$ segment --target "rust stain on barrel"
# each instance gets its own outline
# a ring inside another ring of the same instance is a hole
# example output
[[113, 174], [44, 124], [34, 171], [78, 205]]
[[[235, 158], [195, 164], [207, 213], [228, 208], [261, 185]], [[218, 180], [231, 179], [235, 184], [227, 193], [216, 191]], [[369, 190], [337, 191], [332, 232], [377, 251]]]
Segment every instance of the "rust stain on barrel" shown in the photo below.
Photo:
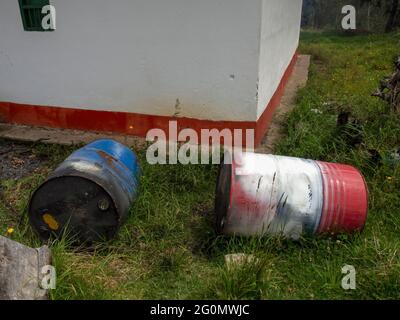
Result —
[[115, 165], [116, 159], [107, 153], [102, 150], [96, 150], [96, 153], [105, 160], [108, 165], [113, 169], [119, 173], [120, 173], [120, 171]]

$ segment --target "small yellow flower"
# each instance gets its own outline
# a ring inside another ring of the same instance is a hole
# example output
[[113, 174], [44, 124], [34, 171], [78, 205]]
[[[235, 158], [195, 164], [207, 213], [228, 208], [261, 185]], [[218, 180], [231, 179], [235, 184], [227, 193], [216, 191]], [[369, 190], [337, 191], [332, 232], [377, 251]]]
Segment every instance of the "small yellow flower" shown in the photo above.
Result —
[[7, 234], [10, 235], [13, 233], [14, 233], [15, 229], [13, 227], [9, 227], [7, 230]]
[[393, 179], [393, 177], [389, 176], [387, 178], [388, 181], [392, 181]]

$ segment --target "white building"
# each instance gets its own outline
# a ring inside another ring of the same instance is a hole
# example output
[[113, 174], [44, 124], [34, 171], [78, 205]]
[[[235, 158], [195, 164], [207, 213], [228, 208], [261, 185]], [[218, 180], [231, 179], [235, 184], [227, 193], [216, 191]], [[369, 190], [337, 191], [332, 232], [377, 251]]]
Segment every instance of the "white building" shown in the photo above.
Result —
[[38, 12], [49, 0], [2, 0], [0, 4], [0, 121], [33, 125], [119, 132], [143, 136], [152, 128], [167, 128], [169, 119], [177, 119], [180, 128], [255, 128], [258, 143], [267, 127], [295, 59], [299, 36], [302, 0], [67, 0], [50, 0], [56, 11], [56, 30], [50, 32], [32, 31], [28, 29], [41, 29], [41, 16]]

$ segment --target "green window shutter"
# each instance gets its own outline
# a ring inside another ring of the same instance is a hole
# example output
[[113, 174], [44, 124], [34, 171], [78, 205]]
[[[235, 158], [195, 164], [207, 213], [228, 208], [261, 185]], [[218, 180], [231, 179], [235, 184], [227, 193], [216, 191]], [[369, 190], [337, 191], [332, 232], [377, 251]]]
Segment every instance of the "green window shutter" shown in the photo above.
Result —
[[23, 25], [25, 31], [54, 31], [50, 29], [46, 30], [42, 28], [42, 20], [45, 15], [41, 13], [42, 7], [50, 4], [48, 0], [19, 0], [20, 9]]

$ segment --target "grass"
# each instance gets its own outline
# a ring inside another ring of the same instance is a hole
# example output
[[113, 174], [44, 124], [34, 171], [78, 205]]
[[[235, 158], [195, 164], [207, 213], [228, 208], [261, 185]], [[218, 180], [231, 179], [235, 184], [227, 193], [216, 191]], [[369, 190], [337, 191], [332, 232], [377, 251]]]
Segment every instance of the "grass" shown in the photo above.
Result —
[[[216, 237], [213, 226], [213, 206], [217, 167], [209, 165], [149, 165], [145, 160], [145, 150], [137, 150], [143, 172], [139, 196], [133, 206], [129, 220], [121, 229], [116, 239], [89, 251], [71, 248], [64, 239], [51, 244], [58, 276], [57, 289], [51, 292], [51, 299], [400, 299], [400, 169], [391, 158], [394, 149], [400, 146], [400, 117], [390, 112], [385, 104], [370, 96], [380, 79], [392, 71], [392, 59], [399, 51], [400, 34], [382, 35], [342, 36], [331, 33], [306, 33], [302, 34], [300, 51], [313, 56], [308, 86], [299, 92], [296, 109], [287, 116], [285, 136], [275, 150], [279, 154], [352, 164], [364, 172], [370, 191], [370, 212], [365, 230], [361, 234], [318, 237], [308, 237], [295, 242], [279, 238], [234, 238]], [[19, 180], [0, 181], [4, 192], [4, 201], [0, 202], [0, 233], [4, 234], [9, 225], [15, 226], [14, 239], [33, 246], [41, 245], [25, 220], [18, 226], [18, 221], [25, 208], [30, 192], [43, 181], [50, 171], [76, 147], [71, 148], [38, 144], [32, 146], [33, 152], [47, 159], [46, 166], [40, 171]], [[231, 253], [245, 253], [254, 255], [257, 259], [241, 268], [226, 269], [223, 256]], [[353, 265], [357, 272], [357, 290], [346, 291], [341, 288], [342, 267], [347, 264]], [[354, 123], [339, 131], [336, 126], [337, 114], [342, 111], [351, 112]], [[351, 142], [355, 134], [360, 140], [355, 147]]]

